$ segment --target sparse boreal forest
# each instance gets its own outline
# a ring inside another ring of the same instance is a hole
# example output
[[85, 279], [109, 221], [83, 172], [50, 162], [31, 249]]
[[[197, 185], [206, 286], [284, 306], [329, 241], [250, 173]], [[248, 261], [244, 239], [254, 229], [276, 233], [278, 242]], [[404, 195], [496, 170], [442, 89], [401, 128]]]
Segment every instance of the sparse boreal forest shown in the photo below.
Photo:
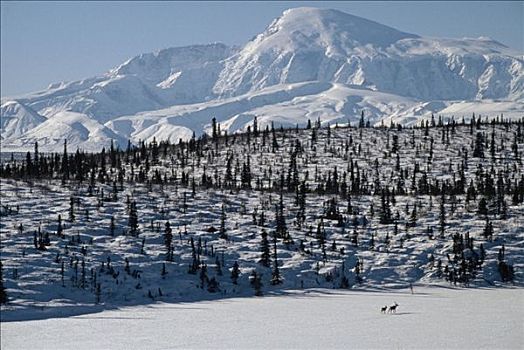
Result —
[[433, 118], [412, 129], [396, 125], [370, 127], [363, 114], [357, 126], [322, 125], [319, 120], [309, 121], [306, 127], [284, 129], [270, 125], [258, 126], [256, 117], [245, 133], [228, 135], [212, 118], [212, 133], [175, 144], [155, 140], [121, 148], [113, 146], [96, 154], [69, 150], [65, 141], [63, 154], [40, 154], [37, 146], [22, 159], [13, 158], [1, 164], [1, 301], [19, 309], [35, 304], [64, 299], [86, 304], [145, 303], [155, 300], [184, 301], [245, 295], [261, 295], [286, 289], [378, 287], [397, 288], [419, 283], [473, 287], [522, 284], [524, 224], [524, 121], [486, 120], [476, 116], [461, 120]]

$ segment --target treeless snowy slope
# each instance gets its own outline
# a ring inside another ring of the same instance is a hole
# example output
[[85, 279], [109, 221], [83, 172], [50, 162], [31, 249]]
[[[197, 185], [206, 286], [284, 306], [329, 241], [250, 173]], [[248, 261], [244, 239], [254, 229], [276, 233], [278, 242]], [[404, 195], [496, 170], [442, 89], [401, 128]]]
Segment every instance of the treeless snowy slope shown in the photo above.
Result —
[[0, 107], [0, 128], [1, 132], [0, 137], [2, 139], [11, 137], [15, 138], [19, 137], [29, 130], [46, 121], [46, 118], [40, 115], [30, 108], [17, 101], [8, 101]]
[[75, 151], [77, 147], [84, 150], [93, 152], [101, 150], [104, 146], [108, 148], [112, 139], [122, 148], [126, 145], [127, 140], [121, 137], [108, 128], [84, 114], [80, 113], [64, 111], [66, 112], [60, 112], [46, 120], [24, 134], [5, 140], [2, 145], [4, 150], [12, 149], [27, 150], [33, 149], [35, 140], [38, 143], [41, 151], [58, 151], [63, 150], [64, 139], [68, 141], [69, 151]]
[[469, 102], [436, 101], [424, 102], [415, 99], [368, 89], [357, 86], [349, 86], [337, 83], [308, 82], [292, 84], [281, 84], [239, 96], [190, 105], [177, 106], [160, 110], [142, 112], [135, 115], [121, 117], [105, 124], [121, 137], [130, 139], [136, 143], [142, 140], [150, 142], [154, 139], [176, 142], [181, 138], [186, 140], [190, 138], [193, 130], [198, 137], [204, 133], [211, 134], [211, 120], [213, 116], [221, 126], [221, 130], [230, 133], [245, 131], [256, 117], [261, 128], [273, 123], [278, 127], [306, 126], [308, 120], [315, 121], [319, 119], [324, 123], [344, 125], [349, 122], [356, 126], [362, 111], [371, 123], [379, 124], [383, 121], [387, 126], [392, 122], [407, 125], [415, 124], [434, 115], [454, 116], [458, 119], [464, 116], [468, 118], [474, 113], [493, 118], [502, 114], [507, 118], [517, 119], [523, 117], [524, 104], [520, 102], [475, 101]]
[[463, 101], [459, 102], [453, 103], [446, 108], [438, 112], [444, 116], [456, 115], [454, 116], [465, 115], [471, 115], [474, 113], [477, 115], [503, 115], [506, 117], [513, 116], [517, 118], [520, 118], [524, 116], [524, 102], [494, 101]]
[[[414, 99], [368, 89], [357, 86], [349, 86], [337, 84], [331, 84], [330, 88], [317, 94], [296, 97], [278, 104], [263, 106], [239, 115], [232, 124], [225, 124], [237, 126], [231, 131], [245, 130], [252, 122], [256, 115], [261, 126], [270, 125], [273, 121], [277, 126], [292, 127], [296, 125], [305, 126], [309, 120], [314, 121], [319, 119], [324, 123], [344, 125], [349, 122], [356, 126], [360, 118], [361, 112], [365, 113], [367, 119], [371, 122], [377, 122], [385, 115], [401, 116], [408, 115], [415, 115], [412, 111], [415, 107], [419, 107], [419, 115], [435, 112], [434, 105], [425, 105]], [[242, 123], [238, 123], [238, 119], [242, 119]]]
[[[415, 286], [413, 296], [407, 289], [394, 292], [376, 291], [343, 291], [323, 290], [299, 291], [262, 298], [242, 298], [190, 303], [159, 303], [148, 306], [133, 307], [74, 317], [31, 321], [2, 323], [2, 349], [73, 349], [162, 349], [173, 348], [196, 349], [427, 349], [520, 349], [524, 341], [522, 326], [524, 322], [524, 293], [522, 289], [456, 289]], [[380, 314], [379, 307], [395, 302], [399, 304], [396, 314]]]
[[351, 87], [339, 84], [316, 82], [277, 85], [254, 92], [235, 97], [191, 105], [184, 105], [155, 111], [143, 112], [136, 115], [121, 117], [105, 124], [116, 133], [135, 142], [142, 140], [147, 141], [169, 139], [173, 142], [180, 138], [187, 139], [191, 137], [193, 130], [198, 136], [204, 133], [210, 134], [211, 120], [214, 116], [221, 125], [221, 130], [230, 133], [246, 130], [256, 116], [262, 128], [273, 123], [277, 126], [292, 127], [298, 125], [305, 126], [309, 120], [316, 121], [318, 117], [323, 123], [340, 124], [354, 123], [358, 121], [363, 110], [370, 121], [377, 121], [384, 115], [391, 115], [396, 118], [403, 116], [411, 116], [415, 119], [421, 115], [435, 113], [447, 104], [423, 104], [416, 100], [391, 94], [374, 91], [356, 86]]
[[474, 114], [478, 119], [479, 115], [483, 120], [487, 119], [489, 120], [499, 118], [518, 120], [524, 117], [524, 102], [516, 101], [478, 100], [476, 101], [440, 101], [422, 102], [414, 105], [414, 106], [403, 111], [396, 111], [388, 116], [380, 119], [376, 124], [384, 123], [384, 125], [390, 125], [391, 122], [408, 126], [413, 125], [420, 125], [421, 121], [431, 120], [432, 115], [436, 118], [441, 115], [445, 121], [453, 118], [458, 122], [463, 118], [469, 121]]
[[[275, 86], [253, 93], [231, 98], [190, 105], [184, 105], [153, 111], [142, 112], [135, 115], [121, 117], [105, 124], [117, 133], [134, 141], [143, 140], [150, 140], [157, 136], [157, 132], [174, 125], [195, 131], [197, 135], [201, 135], [206, 125], [210, 124], [212, 118], [216, 116], [217, 122], [223, 122], [236, 115], [265, 105], [269, 103], [277, 103], [291, 100], [299, 96], [312, 95], [327, 91], [332, 85], [328, 83], [312, 82]], [[187, 130], [181, 129], [183, 133], [171, 135], [172, 139], [176, 140], [180, 137], [190, 137], [191, 133], [187, 134]], [[157, 125], [156, 129], [151, 127]], [[237, 130], [229, 130], [233, 132]]]

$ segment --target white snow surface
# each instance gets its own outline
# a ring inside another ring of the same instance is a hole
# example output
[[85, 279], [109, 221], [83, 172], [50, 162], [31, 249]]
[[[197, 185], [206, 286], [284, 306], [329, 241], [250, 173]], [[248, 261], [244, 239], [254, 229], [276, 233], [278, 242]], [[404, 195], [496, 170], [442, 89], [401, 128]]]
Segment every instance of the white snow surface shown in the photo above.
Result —
[[220, 94], [239, 94], [276, 84], [315, 80], [360, 85], [395, 94], [427, 100], [442, 99], [522, 98], [523, 70], [522, 54], [495, 41], [483, 39], [452, 39], [422, 38], [416, 35], [401, 32], [389, 27], [335, 10], [311, 8], [298, 8], [286, 11], [261, 34], [245, 45], [239, 53], [226, 60], [226, 64], [215, 87]]
[[0, 128], [2, 132], [0, 134], [0, 139], [9, 138], [16, 138], [47, 120], [46, 118], [40, 115], [30, 108], [16, 101], [9, 101], [4, 104], [2, 104], [1, 109]]
[[[290, 291], [282, 295], [184, 303], [158, 303], [147, 306], [129, 307], [72, 317], [20, 322], [2, 322], [1, 349], [34, 349], [36, 343], [39, 349], [169, 349], [175, 348], [194, 349], [410, 349], [520, 349], [524, 341], [522, 326], [524, 322], [524, 294], [522, 289], [457, 289], [415, 286], [413, 296], [408, 290], [386, 291], [344, 291], [324, 290]], [[396, 314], [381, 314], [379, 308], [395, 301], [399, 304]]]
[[[4, 283], [9, 302], [1, 307], [1, 349], [78, 349], [253, 348], [308, 348], [337, 349], [357, 348], [516, 349], [523, 347], [524, 207], [507, 197], [507, 219], [493, 215], [494, 239], [487, 239], [483, 233], [486, 222], [477, 212], [477, 202], [467, 202], [463, 194], [445, 201], [446, 233], [442, 239], [428, 234], [429, 227], [438, 227], [438, 200], [428, 195], [397, 195], [391, 210], [399, 215], [398, 233], [394, 224], [381, 224], [379, 215], [370, 213], [379, 207], [378, 196], [356, 195], [351, 197], [351, 210], [344, 199], [339, 202], [340, 211], [357, 222], [340, 228], [335, 220], [325, 220], [326, 240], [337, 244], [323, 252], [306, 226], [296, 225], [296, 193], [283, 193], [284, 213], [292, 240], [306, 244], [303, 253], [293, 244], [276, 243], [282, 284], [271, 285], [271, 268], [260, 265], [260, 226], [272, 230], [276, 217], [272, 211], [277, 197], [274, 192], [199, 188], [194, 194], [177, 176], [165, 185], [132, 181], [133, 164], [123, 164], [126, 178], [112, 200], [113, 182], [97, 183], [91, 196], [86, 182], [53, 180], [1, 179], [0, 237]], [[253, 176], [264, 178], [263, 173], [269, 166], [276, 175], [288, 169], [293, 145], [299, 140], [305, 149], [295, 159], [308, 174], [318, 174], [308, 180], [315, 187], [335, 169], [348, 169], [348, 160], [363, 174], [371, 174], [377, 164], [376, 180], [384, 187], [398, 182], [395, 156], [384, 157], [391, 137], [398, 136], [400, 166], [405, 170], [427, 162], [427, 149], [434, 141], [434, 156], [426, 171], [432, 180], [449, 181], [462, 160], [462, 152], [475, 143], [476, 135], [468, 126], [457, 126], [448, 143], [440, 139], [444, 128], [436, 127], [423, 130], [321, 128], [317, 130], [291, 130], [278, 135], [278, 149], [274, 150], [261, 138], [229, 137], [229, 144], [208, 142], [198, 165], [174, 160], [175, 149], [150, 168], [147, 180], [157, 173], [163, 178], [182, 171], [198, 181], [206, 173], [224, 175], [231, 155], [242, 163], [249, 154]], [[467, 184], [476, 177], [479, 169], [489, 169], [511, 183], [521, 178], [522, 167], [509, 146], [515, 138], [517, 125], [479, 125], [477, 131], [492, 134], [497, 145], [493, 157], [470, 157], [464, 172]], [[467, 233], [476, 242], [471, 254], [482, 244], [486, 254], [482, 267], [470, 280], [471, 289], [453, 287], [440, 276], [438, 260], [452, 267], [453, 235]], [[199, 283], [199, 276], [187, 273], [192, 259], [190, 237], [205, 246], [201, 259], [208, 267], [206, 272], [220, 282], [220, 291], [210, 292]], [[325, 94], [331, 98], [347, 92], [343, 85], [300, 84], [287, 93], [308, 102], [308, 93]], [[313, 228], [325, 212], [325, 204], [333, 195], [308, 193], [306, 218]], [[127, 197], [136, 199], [139, 216], [139, 237], [127, 235], [128, 219]], [[503, 283], [496, 263], [503, 246], [507, 261], [515, 269], [514, 284]], [[166, 262], [163, 228], [167, 221], [173, 223], [173, 261]], [[86, 122], [86, 134], [96, 134], [99, 126], [82, 119], [83, 115], [69, 112], [61, 117], [73, 124]], [[255, 297], [249, 276], [255, 270], [262, 274], [264, 298]], [[37, 250], [32, 243], [36, 229], [49, 233], [50, 243], [45, 250]], [[220, 225], [222, 206], [227, 214], [224, 224], [229, 241], [209, 229]], [[400, 305], [397, 315], [381, 315], [378, 308], [396, 301]], [[232, 283], [229, 270], [237, 260], [241, 273], [237, 284]], [[254, 100], [284, 93], [281, 87], [268, 89]], [[266, 224], [253, 223], [254, 212], [266, 212]], [[79, 198], [73, 209], [76, 219], [68, 221], [70, 198]], [[407, 224], [415, 204], [417, 208], [416, 225], [408, 229]], [[347, 277], [350, 290], [339, 289], [341, 272]], [[94, 291], [94, 279], [101, 283], [99, 304]], [[59, 214], [62, 220], [65, 237], [57, 236]], [[84, 260], [86, 276], [73, 266]], [[421, 177], [407, 176], [406, 189]], [[358, 283], [355, 263], [359, 261], [362, 280]], [[350, 226], [357, 235], [357, 245], [349, 237]], [[524, 144], [519, 140], [516, 151], [522, 155]], [[112, 216], [116, 225], [113, 235], [109, 229]], [[231, 98], [229, 103], [242, 105], [242, 99]], [[365, 184], [373, 184], [375, 176], [365, 177]], [[156, 126], [143, 118], [146, 130]], [[384, 98], [383, 93], [373, 92], [374, 99]], [[113, 272], [102, 266], [110, 260]], [[414, 283], [414, 296], [406, 287]], [[357, 227], [366, 217], [367, 227]], [[116, 168], [110, 168], [108, 173], [117, 176]], [[311, 141], [313, 131], [318, 141]]]
[[[489, 117], [496, 117], [503, 113], [507, 118], [521, 118], [524, 110], [524, 54], [485, 37], [474, 39], [427, 38], [397, 30], [369, 20], [334, 10], [313, 8], [294, 8], [286, 11], [262, 32], [239, 49], [219, 43], [170, 48], [134, 57], [103, 75], [75, 82], [51, 84], [47, 90], [14, 98], [2, 98], [1, 133], [4, 150], [25, 151], [36, 140], [45, 151], [60, 151], [64, 139], [68, 139], [72, 151], [77, 147], [88, 150], [98, 143], [109, 144], [111, 139], [124, 148], [128, 139], [151, 141], [153, 137], [173, 140], [190, 136], [193, 131], [201, 135], [213, 116], [232, 126], [231, 132], [241, 129], [251, 116], [260, 115], [266, 121], [287, 126], [304, 123], [307, 118], [316, 117], [323, 121], [356, 120], [363, 109], [374, 124], [384, 120], [412, 124], [432, 114], [452, 114], [457, 118], [472, 116], [471, 110]], [[63, 112], [79, 113], [99, 124], [96, 128], [103, 129], [98, 136], [75, 137], [76, 128]], [[53, 138], [36, 128], [49, 117], [64, 125], [56, 130]], [[297, 83], [317, 87], [307, 92], [297, 88]], [[12, 113], [13, 102], [23, 106], [21, 113]], [[454, 104], [471, 104], [469, 108], [454, 108]], [[388, 94], [377, 99], [374, 91]], [[262, 94], [264, 99], [256, 99]]]
[[84, 114], [67, 111], [61, 111], [46, 120], [22, 135], [4, 141], [3, 148], [7, 149], [11, 147], [30, 148], [34, 147], [35, 140], [44, 147], [40, 148], [45, 151], [50, 150], [48, 146], [50, 144], [54, 145], [63, 144], [63, 140], [67, 139], [68, 143], [72, 145], [88, 151], [95, 151], [100, 150], [103, 146], [109, 147], [112, 139], [121, 145], [125, 145], [126, 140], [95, 120], [90, 118]]

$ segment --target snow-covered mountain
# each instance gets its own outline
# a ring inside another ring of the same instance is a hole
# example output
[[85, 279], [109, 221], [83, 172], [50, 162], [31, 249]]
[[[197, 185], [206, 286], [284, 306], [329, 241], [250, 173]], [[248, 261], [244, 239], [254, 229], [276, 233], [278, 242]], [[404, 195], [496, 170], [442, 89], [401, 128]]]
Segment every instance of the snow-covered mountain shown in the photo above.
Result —
[[17, 138], [46, 120], [47, 119], [43, 117], [30, 108], [16, 101], [9, 101], [2, 104], [1, 109], [0, 125], [2, 132], [0, 135], [0, 139], [9, 138]]
[[377, 23], [337, 11], [308, 8], [300, 8], [286, 11], [263, 32], [250, 42], [236, 55], [228, 59], [215, 88], [217, 92], [235, 94], [252, 91], [269, 85], [317, 80], [365, 86], [400, 95], [428, 100], [448, 99], [523, 98], [524, 84], [522, 55], [518, 59], [518, 53], [495, 41], [487, 39], [467, 39], [459, 40], [422, 38], [412, 34], [404, 33]]
[[76, 82], [52, 84], [47, 90], [20, 97], [2, 99], [1, 118], [3, 149], [31, 149], [33, 141], [38, 141], [42, 150], [60, 150], [63, 138], [68, 138], [70, 145], [96, 151], [113, 139], [123, 147], [124, 140], [177, 139], [204, 132], [212, 117], [216, 117], [228, 132], [242, 130], [257, 115], [262, 122], [288, 125], [303, 124], [309, 119], [343, 123], [356, 120], [363, 109], [373, 123], [385, 119], [408, 124], [433, 113], [468, 117], [474, 112], [493, 117], [503, 112], [505, 117], [522, 117], [524, 109], [524, 54], [490, 39], [447, 39], [425, 38], [338, 11], [312, 8], [289, 9], [270, 24], [265, 31], [239, 49], [219, 43], [166, 49], [132, 58], [104, 75]]

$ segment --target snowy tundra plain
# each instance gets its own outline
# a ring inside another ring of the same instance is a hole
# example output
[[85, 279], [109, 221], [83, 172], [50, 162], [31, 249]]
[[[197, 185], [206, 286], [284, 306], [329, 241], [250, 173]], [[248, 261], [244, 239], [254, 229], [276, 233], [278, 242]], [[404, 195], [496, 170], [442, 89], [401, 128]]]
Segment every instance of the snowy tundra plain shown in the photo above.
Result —
[[[393, 291], [369, 290], [345, 290], [313, 289], [305, 291], [293, 291], [261, 297], [237, 298], [187, 303], [157, 303], [145, 306], [128, 307], [79, 316], [31, 321], [2, 323], [1, 347], [5, 350], [16, 349], [163, 349], [174, 348], [197, 349], [434, 349], [521, 349], [524, 342], [524, 294], [521, 288], [482, 288], [468, 289], [433, 286], [429, 287], [415, 286], [413, 296], [407, 288]], [[382, 314], [378, 308], [396, 301], [399, 305], [396, 314]]]

